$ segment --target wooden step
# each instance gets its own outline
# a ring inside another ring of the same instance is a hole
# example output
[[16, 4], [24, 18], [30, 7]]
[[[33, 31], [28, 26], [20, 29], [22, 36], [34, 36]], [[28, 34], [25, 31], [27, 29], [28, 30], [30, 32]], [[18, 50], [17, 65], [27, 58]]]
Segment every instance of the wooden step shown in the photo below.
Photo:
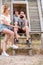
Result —
[[14, 49], [10, 47], [12, 46], [7, 46], [7, 51], [9, 55], [19, 55], [17, 54], [22, 55], [20, 54], [25, 55], [25, 54], [28, 55], [26, 54], [32, 55], [32, 46], [30, 47], [26, 44], [21, 44], [19, 43], [15, 45], [19, 46], [18, 47], [18, 49]]
[[19, 46], [21, 45], [17, 45], [20, 47], [17, 49], [12, 49], [11, 47], [7, 49], [7, 51], [9, 54], [10, 55], [28, 55], [26, 54], [31, 55], [32, 55], [32, 47], [28, 47], [27, 45], [22, 46], [24, 45]]
[[19, 43], [26, 43], [26, 37], [24, 36], [20, 36], [19, 39]]
[[[26, 36], [21, 36], [17, 39], [19, 39], [19, 43], [23, 43], [22, 44], [26, 43]], [[31, 40], [31, 38], [28, 39]]]

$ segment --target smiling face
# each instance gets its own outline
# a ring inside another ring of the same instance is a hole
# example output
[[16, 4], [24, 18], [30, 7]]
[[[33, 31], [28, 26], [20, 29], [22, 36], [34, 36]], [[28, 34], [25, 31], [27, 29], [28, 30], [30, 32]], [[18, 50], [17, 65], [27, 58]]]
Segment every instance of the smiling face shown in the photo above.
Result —
[[21, 16], [24, 16], [24, 12], [22, 10], [20, 13]]
[[23, 10], [22, 12], [21, 10], [20, 15], [22, 19], [26, 19], [26, 16]]

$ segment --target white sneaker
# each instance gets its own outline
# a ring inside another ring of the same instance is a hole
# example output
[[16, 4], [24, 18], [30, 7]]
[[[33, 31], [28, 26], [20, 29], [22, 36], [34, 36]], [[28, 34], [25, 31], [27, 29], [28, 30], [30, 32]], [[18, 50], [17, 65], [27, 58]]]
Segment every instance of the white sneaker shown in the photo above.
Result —
[[2, 56], [10, 56], [5, 52], [4, 53], [3, 51]]
[[13, 44], [11, 47], [14, 49], [18, 49], [18, 46], [17, 46]]

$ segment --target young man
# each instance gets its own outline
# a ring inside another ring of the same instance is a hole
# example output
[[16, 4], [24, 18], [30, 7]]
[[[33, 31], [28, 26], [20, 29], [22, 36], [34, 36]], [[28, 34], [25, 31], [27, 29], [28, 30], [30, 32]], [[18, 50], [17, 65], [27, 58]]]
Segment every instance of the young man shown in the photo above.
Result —
[[[20, 13], [16, 10], [15, 10], [13, 18], [13, 24], [16, 26], [18, 26], [19, 14]], [[18, 28], [14, 28], [14, 32], [16, 37], [16, 42], [18, 42], [18, 36], [17, 32]]]
[[15, 9], [13, 18], [14, 24], [17, 24], [19, 17], [19, 12], [16, 10]]
[[22, 30], [22, 31], [26, 33], [26, 37], [27, 37], [26, 43], [30, 46], [29, 37], [29, 29], [28, 22], [25, 15], [23, 11], [21, 11], [20, 14], [19, 18], [20, 17], [18, 20], [18, 22], [17, 22], [19, 27], [17, 31], [16, 29], [16, 35], [17, 33], [17, 32]]

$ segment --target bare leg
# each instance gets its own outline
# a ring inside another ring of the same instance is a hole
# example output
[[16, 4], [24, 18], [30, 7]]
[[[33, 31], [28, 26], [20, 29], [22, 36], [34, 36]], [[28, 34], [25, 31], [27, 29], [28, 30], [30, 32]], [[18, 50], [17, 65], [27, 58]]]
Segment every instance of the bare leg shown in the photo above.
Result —
[[26, 27], [26, 31], [27, 41], [29, 37], [29, 29], [27, 25]]
[[5, 36], [3, 46], [3, 52], [7, 51], [6, 50], [6, 45], [8, 41], [8, 35], [6, 33]]
[[[18, 39], [18, 32], [17, 34], [18, 28], [14, 28], [14, 32], [16, 36], [17, 41]], [[15, 22], [15, 26], [17, 27], [18, 25], [17, 24], [19, 23]]]
[[17, 40], [18, 40], [18, 35], [17, 30], [18, 32], [17, 28], [14, 28], [15, 35]]
[[29, 34], [29, 30], [28, 26], [26, 26], [22, 29], [26, 31], [26, 34], [27, 38], [26, 42], [29, 46], [30, 48], [31, 41], [29, 39], [30, 35]]
[[10, 35], [11, 41], [13, 45], [14, 43], [14, 32], [8, 29], [4, 29], [3, 32], [4, 33], [8, 35]]
[[15, 45], [14, 44], [14, 32], [8, 29], [5, 29], [2, 31], [5, 35], [3, 46], [3, 51], [2, 55], [9, 56], [6, 52], [6, 45], [8, 40], [8, 36], [10, 36], [12, 44], [13, 49], [14, 48], [19, 48]]
[[8, 41], [8, 37], [11, 36], [11, 41], [13, 45], [14, 43], [14, 34], [11, 30], [7, 29], [4, 29], [3, 32], [5, 35], [3, 46], [3, 52], [6, 52], [6, 46]]
[[27, 41], [29, 38], [29, 30], [28, 26], [26, 26], [22, 29], [26, 31]]
[[17, 49], [19, 47], [15, 45], [14, 44], [14, 32], [8, 29], [5, 29], [4, 32], [6, 31], [7, 34], [11, 36], [10, 37], [12, 43], [11, 47], [14, 49]]

